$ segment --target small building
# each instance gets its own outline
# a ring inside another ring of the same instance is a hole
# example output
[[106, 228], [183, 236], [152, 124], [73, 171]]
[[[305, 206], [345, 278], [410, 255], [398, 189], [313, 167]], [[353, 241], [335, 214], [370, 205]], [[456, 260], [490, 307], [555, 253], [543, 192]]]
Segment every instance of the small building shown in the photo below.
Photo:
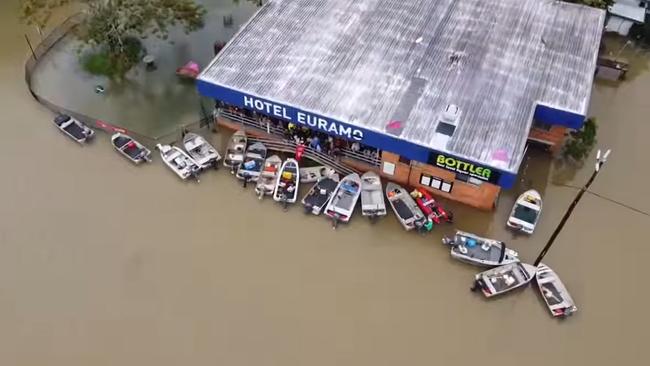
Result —
[[641, 24], [645, 23], [646, 9], [649, 0], [617, 0], [613, 5], [608, 8], [609, 15], [607, 20], [606, 29], [609, 32], [614, 32], [626, 37], [634, 24]]
[[529, 139], [558, 150], [567, 129], [580, 129], [587, 114], [601, 36], [604, 28], [605, 11], [558, 1], [528, 0], [273, 0], [266, 3], [198, 77], [198, 92], [228, 105], [292, 123], [380, 150], [381, 163], [376, 169], [386, 178], [408, 185], [426, 188], [436, 194], [486, 210], [493, 208], [502, 188], [510, 188], [515, 184]]

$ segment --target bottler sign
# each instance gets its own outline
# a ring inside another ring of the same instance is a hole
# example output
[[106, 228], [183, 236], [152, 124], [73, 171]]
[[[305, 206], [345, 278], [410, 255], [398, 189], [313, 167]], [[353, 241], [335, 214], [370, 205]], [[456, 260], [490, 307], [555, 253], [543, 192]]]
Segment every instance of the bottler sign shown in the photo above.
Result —
[[488, 182], [497, 184], [500, 177], [500, 172], [488, 167], [481, 166], [474, 163], [467, 162], [444, 154], [432, 153], [429, 162], [432, 165], [458, 173], [463, 174]]

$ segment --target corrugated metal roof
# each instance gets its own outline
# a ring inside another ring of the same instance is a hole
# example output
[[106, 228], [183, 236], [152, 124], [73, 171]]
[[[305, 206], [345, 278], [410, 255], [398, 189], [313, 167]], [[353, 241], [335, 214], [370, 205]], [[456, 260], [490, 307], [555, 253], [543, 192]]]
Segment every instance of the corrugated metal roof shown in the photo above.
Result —
[[[587, 111], [605, 12], [592, 8], [550, 0], [273, 0], [265, 5], [200, 76], [202, 80], [289, 105], [385, 134], [387, 122], [397, 119], [406, 123], [399, 138], [515, 173], [521, 161], [536, 102], [584, 115]], [[441, 143], [436, 137], [438, 117], [449, 103], [461, 108], [458, 126], [450, 141]]]

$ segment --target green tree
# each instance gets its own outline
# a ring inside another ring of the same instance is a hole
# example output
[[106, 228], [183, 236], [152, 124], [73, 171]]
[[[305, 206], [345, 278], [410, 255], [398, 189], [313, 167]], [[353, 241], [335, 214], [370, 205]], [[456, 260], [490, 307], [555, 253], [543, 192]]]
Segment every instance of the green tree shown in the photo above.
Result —
[[206, 10], [193, 0], [21, 0], [21, 19], [28, 24], [43, 27], [47, 24], [51, 17], [53, 12], [62, 7], [71, 4], [80, 6], [85, 16], [81, 24], [77, 27], [76, 32], [79, 38], [85, 45], [100, 49], [99, 53], [93, 56], [101, 56], [101, 62], [96, 61], [92, 64], [102, 64], [109, 74], [118, 78], [122, 78], [130, 68], [138, 62], [141, 51], [139, 39], [152, 35], [162, 39], [167, 39], [171, 27], [178, 25], [182, 26], [186, 33], [197, 30], [203, 26], [203, 20]]
[[588, 156], [590, 152], [596, 144], [597, 124], [595, 118], [592, 117], [586, 120], [582, 128], [579, 130], [572, 132], [564, 147], [563, 154], [565, 158], [569, 157], [577, 161], [581, 161]]
[[563, 0], [572, 3], [577, 3], [585, 5], [602, 9], [606, 9], [610, 6], [614, 4], [617, 0]]

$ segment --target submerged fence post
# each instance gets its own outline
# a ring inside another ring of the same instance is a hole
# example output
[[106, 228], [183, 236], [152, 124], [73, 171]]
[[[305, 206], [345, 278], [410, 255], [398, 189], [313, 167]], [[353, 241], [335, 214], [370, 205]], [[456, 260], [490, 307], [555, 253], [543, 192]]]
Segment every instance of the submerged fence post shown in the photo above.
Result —
[[24, 34], [24, 36], [32, 54], [33, 58], [36, 60], [38, 60], [38, 57], [37, 57], [30, 41], [27, 35], [28, 34]]

